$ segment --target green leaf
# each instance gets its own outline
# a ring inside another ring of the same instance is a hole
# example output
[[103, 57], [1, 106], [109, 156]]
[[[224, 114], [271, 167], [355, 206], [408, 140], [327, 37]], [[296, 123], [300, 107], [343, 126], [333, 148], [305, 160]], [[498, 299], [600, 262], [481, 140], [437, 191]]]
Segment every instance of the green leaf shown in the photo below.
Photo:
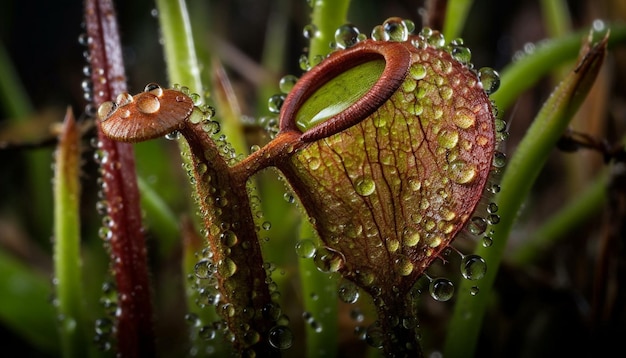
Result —
[[64, 357], [84, 357], [87, 352], [86, 325], [84, 315], [83, 289], [82, 284], [80, 248], [80, 221], [79, 212], [80, 184], [79, 180], [80, 170], [80, 136], [72, 111], [68, 108], [58, 146], [56, 154], [54, 188], [55, 207], [54, 212], [54, 261], [56, 281], [57, 311], [61, 319], [59, 324], [62, 347]]
[[34, 345], [43, 350], [52, 353], [60, 353], [60, 346], [58, 338], [56, 314], [54, 308], [49, 300], [52, 291], [49, 279], [20, 262], [3, 250], [0, 250], [0, 290], [1, 294], [0, 319], [9, 327]]

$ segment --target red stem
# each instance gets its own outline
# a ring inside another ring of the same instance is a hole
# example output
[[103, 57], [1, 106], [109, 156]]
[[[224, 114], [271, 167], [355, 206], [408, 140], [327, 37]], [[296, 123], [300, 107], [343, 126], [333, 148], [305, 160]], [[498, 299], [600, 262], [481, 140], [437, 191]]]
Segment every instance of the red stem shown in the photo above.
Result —
[[[145, 242], [141, 220], [140, 204], [135, 171], [134, 152], [131, 144], [113, 141], [105, 136], [98, 127], [99, 146], [105, 153], [107, 159], [102, 161], [104, 192], [108, 205], [108, 215], [111, 220], [111, 230], [110, 249], [112, 266], [118, 292], [117, 337], [117, 354], [123, 357], [148, 357], [156, 355], [152, 308]], [[85, 6], [85, 21], [89, 44], [90, 62], [93, 86], [93, 104], [96, 108], [102, 103], [112, 99], [118, 94], [127, 90], [116, 16], [112, 0], [87, 0]]]

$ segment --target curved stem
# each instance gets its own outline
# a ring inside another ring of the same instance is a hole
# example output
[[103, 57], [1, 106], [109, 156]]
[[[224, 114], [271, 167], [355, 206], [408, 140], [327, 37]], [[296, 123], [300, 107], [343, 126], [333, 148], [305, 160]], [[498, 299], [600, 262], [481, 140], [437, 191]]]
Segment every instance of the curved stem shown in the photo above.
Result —
[[267, 283], [267, 277], [252, 215], [246, 186], [248, 176], [232, 171], [220, 154], [217, 146], [200, 126], [187, 123], [180, 132], [186, 139], [189, 145], [191, 155], [197, 202], [201, 212], [205, 231], [213, 255], [214, 273], [217, 280], [217, 288], [222, 298], [218, 306], [218, 311], [227, 323], [231, 332], [235, 337], [235, 349], [239, 353], [252, 348], [260, 357], [278, 353], [276, 349], [272, 347], [268, 339], [271, 328], [276, 325], [275, 318], [262, 314], [274, 306]]

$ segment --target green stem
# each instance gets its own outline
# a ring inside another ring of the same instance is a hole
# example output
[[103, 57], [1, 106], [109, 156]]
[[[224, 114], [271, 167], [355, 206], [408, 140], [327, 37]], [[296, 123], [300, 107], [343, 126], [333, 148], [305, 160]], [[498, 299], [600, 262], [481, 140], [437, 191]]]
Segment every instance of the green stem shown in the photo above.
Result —
[[449, 0], [446, 8], [445, 21], [443, 32], [445, 38], [451, 40], [457, 38], [461, 35], [464, 26], [470, 9], [473, 3], [473, 0]]
[[159, 247], [163, 255], [169, 255], [176, 244], [176, 241], [180, 239], [179, 227], [177, 218], [164, 200], [155, 190], [150, 187], [142, 177], [138, 176], [138, 186], [141, 196], [141, 205], [146, 214], [146, 219], [150, 228], [159, 238]]
[[[559, 66], [575, 59], [578, 53], [582, 40], [588, 35], [588, 31], [582, 30], [558, 39], [550, 40], [537, 45], [533, 53], [525, 56], [503, 69], [500, 73], [501, 87], [491, 97], [501, 112], [508, 109], [522, 93], [534, 85], [551, 71]], [[626, 41], [626, 26], [621, 24], [607, 24], [607, 28], [611, 30], [611, 35], [609, 39], [609, 47], [619, 43]]]
[[571, 18], [566, 1], [560, 0], [540, 0], [545, 25], [546, 23], [547, 32], [551, 38], [557, 38], [565, 35], [569, 33], [571, 29]]
[[[328, 356], [336, 355], [338, 349], [338, 323], [337, 319], [338, 305], [336, 294], [328, 294], [327, 289], [331, 286], [336, 292], [337, 284], [337, 278], [323, 274], [318, 271], [312, 259], [299, 259], [300, 276], [305, 294], [304, 299], [304, 308], [316, 321], [322, 327], [322, 331], [318, 331], [310, 325], [306, 325], [307, 357], [319, 357], [323, 351]], [[316, 0], [313, 2], [312, 23], [317, 31], [310, 41], [309, 52], [309, 61], [312, 65], [319, 56], [326, 56], [331, 50], [329, 44], [335, 40], [334, 34], [337, 28], [347, 22], [347, 16], [350, 0]], [[313, 229], [308, 221], [303, 221], [301, 231], [301, 238], [310, 238], [315, 236]], [[317, 294], [317, 300], [312, 299], [311, 293]], [[333, 312], [336, 314], [330, 314], [326, 312]]]
[[527, 239], [523, 240], [521, 245], [511, 255], [510, 262], [518, 266], [525, 266], [536, 260], [545, 249], [550, 247], [558, 240], [565, 238], [568, 233], [570, 233], [600, 210], [607, 198], [608, 172], [604, 170], [583, 192], [578, 194], [556, 214], [547, 220], [545, 224], [532, 233]]
[[158, 15], [163, 38], [165, 56], [170, 84], [175, 84], [175, 83], [189, 87], [194, 92], [201, 94], [203, 93], [203, 85], [201, 81], [200, 68], [196, 54], [193, 35], [186, 4], [184, 0], [156, 0], [159, 17]]
[[347, 22], [347, 16], [350, 0], [314, 0], [313, 3], [312, 23], [317, 30], [310, 42], [309, 53], [309, 61], [312, 65], [318, 56], [326, 56], [331, 50], [330, 43], [335, 41], [335, 32], [337, 28]]
[[[319, 271], [312, 258], [302, 257], [298, 259], [303, 298], [306, 316], [310, 315], [311, 322], [307, 322], [306, 329], [306, 357], [310, 358], [317, 357], [336, 357], [338, 348], [338, 325], [337, 283], [337, 277], [323, 272]], [[307, 221], [302, 221], [300, 236], [304, 241], [314, 238], [316, 234], [311, 224]]]

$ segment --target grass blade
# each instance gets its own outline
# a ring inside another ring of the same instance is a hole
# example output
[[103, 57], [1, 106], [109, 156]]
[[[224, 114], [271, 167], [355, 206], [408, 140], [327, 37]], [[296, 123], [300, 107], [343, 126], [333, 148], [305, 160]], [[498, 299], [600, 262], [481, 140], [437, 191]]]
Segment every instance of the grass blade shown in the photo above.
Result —
[[68, 109], [56, 154], [54, 188], [55, 209], [54, 214], [54, 236], [55, 240], [54, 251], [54, 260], [56, 283], [56, 300], [58, 313], [61, 318], [59, 325], [63, 357], [83, 357], [87, 354], [86, 335], [86, 325], [84, 317], [84, 309], [80, 251], [80, 221], [79, 212], [80, 184], [79, 180], [80, 166], [80, 136], [72, 111]]

